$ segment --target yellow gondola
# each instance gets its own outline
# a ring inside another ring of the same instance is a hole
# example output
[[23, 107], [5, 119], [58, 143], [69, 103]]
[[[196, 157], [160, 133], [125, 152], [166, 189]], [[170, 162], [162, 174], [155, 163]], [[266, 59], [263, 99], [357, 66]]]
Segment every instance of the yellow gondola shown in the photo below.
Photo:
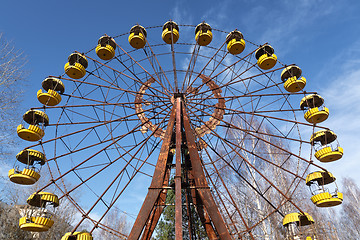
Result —
[[140, 49], [144, 47], [146, 43], [146, 39], [147, 35], [146, 29], [140, 25], [136, 25], [131, 28], [129, 38], [128, 36], [128, 40], [131, 46], [136, 49]]
[[59, 201], [58, 197], [54, 194], [46, 192], [41, 192], [37, 193], [33, 193], [27, 200], [27, 202], [30, 206], [26, 211], [24, 217], [20, 218], [19, 225], [22, 230], [36, 232], [41, 232], [49, 230], [55, 222], [51, 218], [51, 214], [48, 213], [47, 208], [49, 206], [53, 206], [54, 208], [59, 206]]
[[42, 85], [43, 89], [48, 92], [43, 92], [42, 89], [38, 90], [37, 94], [37, 98], [39, 102], [47, 106], [53, 106], [58, 105], [61, 101], [61, 95], [65, 90], [65, 89], [64, 85], [60, 79], [51, 77], [49, 77], [44, 80], [43, 79]]
[[17, 130], [17, 132], [18, 136], [24, 140], [31, 141], [37, 141], [41, 139], [45, 134], [44, 130], [38, 126], [42, 125], [46, 127], [49, 123], [49, 120], [47, 115], [43, 112], [39, 110], [28, 110], [23, 116], [23, 120], [29, 124], [29, 128], [25, 128], [22, 124], [18, 125]]
[[324, 162], [332, 162], [341, 159], [343, 155], [343, 149], [342, 147], [332, 148], [330, 147], [326, 147], [316, 151], [315, 156], [319, 161]]
[[308, 213], [294, 212], [296, 213], [292, 213], [285, 215], [285, 217], [283, 219], [283, 225], [286, 226], [290, 224], [295, 224], [298, 226], [305, 226], [310, 225], [314, 223], [314, 219]]
[[168, 21], [163, 25], [162, 38], [165, 43], [170, 44], [174, 44], [178, 41], [179, 37], [179, 28], [176, 22], [170, 21]]
[[212, 29], [209, 24], [208, 24], [204, 22], [199, 24], [198, 24], [195, 29], [195, 39], [197, 43], [201, 46], [206, 46], [211, 43], [213, 35], [212, 34]]
[[309, 231], [302, 227], [305, 227], [314, 224], [314, 219], [307, 213], [297, 212], [293, 212], [295, 213], [290, 213], [286, 215], [283, 219], [283, 225], [286, 229], [286, 234], [287, 238], [285, 239], [303, 239], [304, 235], [303, 236], [303, 231]]
[[307, 110], [304, 115], [305, 120], [309, 122], [309, 123], [313, 123], [315, 124], [320, 123], [324, 121], [328, 118], [329, 114], [329, 109], [324, 106], [322, 106], [324, 102], [324, 99], [320, 96], [316, 94], [310, 94], [312, 95], [308, 95], [301, 100], [300, 104], [300, 108], [303, 110]]
[[276, 64], [277, 60], [277, 56], [274, 54], [274, 50], [270, 45], [266, 44], [262, 46], [261, 46], [257, 49], [255, 53], [255, 57], [257, 60], [257, 64], [261, 69], [266, 70], [273, 68]]
[[[311, 198], [312, 202], [318, 207], [329, 207], [336, 206], [342, 203], [343, 199], [343, 195], [342, 193], [337, 191], [337, 186], [335, 192], [331, 193], [326, 188], [325, 190], [324, 185], [327, 185], [335, 182], [336, 178], [330, 172], [324, 171], [317, 171], [312, 173], [311, 173], [307, 176], [306, 181], [306, 186], [307, 184], [310, 188], [313, 195]], [[315, 186], [315, 188], [313, 187], [311, 186]]]
[[243, 38], [243, 34], [239, 31], [236, 30], [231, 32], [226, 36], [227, 49], [232, 55], [236, 55], [242, 53], [245, 48], [245, 41]]
[[51, 228], [54, 223], [54, 221], [46, 217], [42, 217], [36, 216], [38, 217], [24, 217], [20, 218], [19, 223], [20, 229], [27, 231], [36, 232], [42, 232], [47, 231]]
[[44, 135], [45, 134], [43, 130], [39, 127], [35, 125], [29, 125], [28, 129], [27, 127], [26, 129], [21, 123], [17, 128], [17, 132], [18, 136], [24, 140], [31, 141], [37, 141], [41, 139]]
[[53, 205], [54, 207], [58, 207], [59, 205], [59, 200], [57, 196], [57, 195], [47, 192], [37, 192], [39, 193], [34, 193], [27, 199], [27, 203], [31, 206], [36, 207], [44, 207], [48, 205]]
[[61, 239], [62, 240], [92, 240], [93, 238], [91, 234], [92, 233], [84, 232], [75, 232], [73, 233], [69, 232], [65, 234]]
[[88, 65], [88, 62], [85, 56], [79, 53], [72, 53], [68, 58], [68, 62], [65, 64], [64, 69], [66, 74], [71, 78], [75, 79], [79, 79], [85, 76], [86, 72], [85, 68], [86, 69]]
[[26, 149], [21, 151], [16, 155], [17, 160], [22, 163], [32, 165], [35, 163], [39, 163], [40, 165], [44, 165], [45, 163], [45, 155], [42, 153], [36, 150], [30, 149]]
[[36, 170], [35, 165], [37, 164], [41, 165], [41, 166], [45, 164], [45, 158], [44, 154], [38, 151], [31, 149], [26, 149], [19, 152], [16, 157], [18, 161], [24, 164], [26, 164], [26, 166], [21, 172], [17, 167], [9, 170], [8, 175], [9, 179], [13, 182], [19, 184], [25, 185], [29, 185], [33, 184], [39, 180], [40, 176], [39, 172]]
[[284, 83], [284, 88], [289, 92], [296, 92], [300, 91], [304, 88], [306, 84], [306, 78], [301, 76], [302, 72], [302, 71], [298, 66], [292, 65], [293, 66], [289, 66], [284, 69], [281, 74], [281, 79]]
[[311, 145], [319, 145], [319, 146], [315, 148], [315, 156], [319, 161], [324, 162], [330, 162], [338, 160], [342, 158], [343, 154], [343, 148], [339, 146], [339, 143], [335, 146], [332, 144], [337, 138], [336, 134], [330, 130], [323, 130], [315, 132], [311, 137], [310, 140]]
[[40, 176], [39, 172], [38, 174], [34, 169], [25, 168], [21, 171], [20, 171], [16, 168], [14, 168], [9, 170], [8, 175], [9, 178], [12, 182], [23, 185], [31, 185], [35, 183], [39, 180]]
[[108, 36], [103, 36], [98, 40], [98, 44], [95, 50], [98, 57], [103, 60], [108, 60], [112, 59], [115, 55], [116, 44], [114, 39]]

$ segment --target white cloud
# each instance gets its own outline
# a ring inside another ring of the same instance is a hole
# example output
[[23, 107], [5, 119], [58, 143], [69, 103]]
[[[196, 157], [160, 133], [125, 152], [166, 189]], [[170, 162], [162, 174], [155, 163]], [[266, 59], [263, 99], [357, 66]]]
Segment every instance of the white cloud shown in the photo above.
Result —
[[170, 15], [173, 21], [177, 22], [179, 24], [190, 24], [192, 21], [192, 17], [190, 13], [189, 15], [189, 12], [184, 10], [182, 1], [178, 1], [175, 3], [175, 7], [170, 11]]
[[[332, 63], [326, 65], [328, 67], [319, 73], [319, 77], [328, 78], [327, 81], [329, 84], [323, 86], [322, 95], [325, 99], [326, 104], [330, 110], [330, 116], [325, 124], [337, 134], [340, 144], [344, 149], [344, 157], [337, 162], [331, 165], [326, 165], [335, 175], [344, 177], [346, 176], [354, 178], [360, 186], [360, 177], [358, 174], [358, 170], [360, 165], [357, 159], [360, 154], [358, 135], [360, 128], [359, 122], [360, 118], [360, 108], [357, 104], [360, 100], [360, 69], [357, 67], [360, 61], [360, 57], [355, 53], [360, 51], [360, 41], [358, 41], [338, 56], [334, 56]], [[338, 59], [346, 59], [340, 65]]]
[[4, 163], [0, 164], [0, 177], [7, 177], [8, 173], [8, 171], [9, 171], [11, 167], [7, 164], [3, 162]]
[[[266, 24], [266, 29], [262, 26], [262, 33], [259, 37], [258, 42], [263, 43], [268, 42], [280, 49], [283, 55], [290, 51], [297, 45], [302, 42], [310, 39], [318, 33], [314, 32], [310, 35], [303, 35], [312, 24], [325, 16], [331, 14], [335, 9], [335, 5], [330, 4], [326, 1], [290, 1], [284, 1], [278, 8], [264, 9], [258, 9], [258, 11], [253, 12], [258, 18], [263, 15], [263, 20], [267, 19], [270, 24]], [[260, 28], [264, 23], [263, 21], [258, 23]]]
[[[301, 43], [314, 44], [319, 42], [319, 33], [309, 28], [331, 15], [341, 16], [340, 12], [348, 8], [345, 4], [334, 1], [314, 0], [297, 1], [287, 0], [269, 9], [266, 4], [258, 5], [252, 4], [248, 11], [243, 11], [241, 16], [228, 15], [235, 3], [234, 1], [227, 1], [215, 4], [200, 15], [215, 28], [231, 31], [231, 27], [236, 27], [244, 33], [245, 38], [256, 38], [255, 42], [259, 44], [269, 42], [277, 49], [281, 50], [282, 56], [292, 52]], [[358, 165], [356, 160], [360, 153], [360, 149], [357, 145], [356, 133], [360, 132], [360, 127], [357, 122], [360, 115], [360, 108], [356, 105], [360, 100], [360, 71], [357, 67], [360, 62], [359, 54], [360, 50], [360, 41], [348, 47], [338, 46], [337, 50], [345, 49], [341, 54], [328, 59], [322, 63], [323, 69], [313, 69], [317, 76], [308, 76], [313, 79], [311, 83], [325, 99], [326, 106], [330, 108], [330, 116], [328, 120], [320, 125], [329, 127], [337, 133], [339, 141], [345, 152], [344, 158], [337, 162], [329, 164], [319, 164], [331, 170], [337, 177], [349, 175], [355, 178]], [[175, 16], [183, 21], [186, 10], [178, 5], [174, 9]], [[331, 31], [329, 25], [324, 31]], [[360, 183], [360, 175], [356, 180]]]

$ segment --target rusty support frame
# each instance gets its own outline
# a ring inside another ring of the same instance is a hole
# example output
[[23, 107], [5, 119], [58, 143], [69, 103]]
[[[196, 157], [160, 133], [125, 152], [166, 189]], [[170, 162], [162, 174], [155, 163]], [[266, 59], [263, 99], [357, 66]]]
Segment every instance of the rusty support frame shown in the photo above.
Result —
[[175, 175], [174, 179], [175, 185], [175, 240], [181, 240], [183, 235], [182, 232], [182, 171], [181, 167], [182, 161], [182, 121], [181, 123], [182, 114], [181, 110], [182, 104], [182, 100], [179, 96], [176, 100], [176, 152]]
[[[142, 206], [128, 238], [130, 240], [140, 239], [147, 240], [151, 238], [165, 205], [166, 196], [169, 185], [170, 168], [173, 160], [173, 156], [170, 150], [170, 144], [175, 140], [176, 153], [175, 164], [175, 239], [179, 240], [183, 239], [182, 218], [182, 189], [184, 189], [189, 193], [190, 199], [194, 205], [207, 234], [210, 240], [220, 239], [227, 240], [232, 239], [209, 188], [201, 161], [196, 145], [194, 136], [190, 124], [190, 120], [186, 113], [183, 103], [182, 96], [178, 96], [172, 110], [155, 170], [152, 182], [147, 195]], [[182, 184], [183, 180], [183, 174], [187, 177], [186, 186]], [[188, 155], [185, 156], [185, 147], [188, 151]], [[184, 155], [184, 159], [184, 164], [182, 164], [182, 159]], [[193, 231], [189, 228], [189, 232]]]
[[128, 240], [136, 240], [140, 239], [141, 234], [152, 212], [154, 207], [160, 196], [163, 186], [164, 180], [166, 176], [166, 171], [163, 171], [166, 169], [169, 157], [170, 145], [173, 133], [174, 126], [175, 120], [175, 108], [173, 107], [169, 120], [168, 125], [163, 141], [158, 160], [156, 166], [151, 184], [147, 195], [145, 199], [135, 222], [131, 231], [129, 235]]
[[[191, 162], [189, 154], [185, 154], [184, 159], [184, 164], [187, 169], [184, 172], [184, 177], [189, 185], [190, 188], [187, 189], [188, 194], [191, 199], [193, 204], [206, 232], [209, 239], [210, 240], [217, 240], [219, 239], [214, 228], [212, 224], [209, 216], [205, 208], [204, 207], [203, 203], [196, 190], [195, 181], [194, 177], [195, 175], [193, 171], [192, 172]], [[189, 198], [188, 201], [190, 200]]]
[[203, 204], [219, 236], [223, 240], [228, 240], [232, 239], [223, 219], [214, 200], [207, 182], [204, 172], [200, 157], [196, 145], [195, 140], [190, 124], [189, 118], [186, 113], [185, 108], [183, 108], [183, 118], [184, 130], [185, 134], [191, 162], [194, 179], [195, 184], [197, 193]]
[[219, 239], [214, 229], [209, 216], [205, 208], [201, 199], [197, 193], [196, 189], [194, 188], [193, 188], [189, 191], [191, 191], [191, 194], [193, 202], [195, 206], [200, 219], [210, 240], [215, 240]]
[[[141, 239], [144, 240], [150, 239], [154, 231], [160, 217], [165, 206], [165, 202], [169, 185], [170, 172], [170, 168], [166, 168], [165, 173], [164, 181], [163, 184], [163, 188], [160, 193], [159, 197], [156, 203], [155, 204], [157, 207], [153, 210], [144, 230], [144, 232], [142, 235]], [[168, 162], [172, 162], [173, 156], [173, 155], [169, 153], [169, 155]]]

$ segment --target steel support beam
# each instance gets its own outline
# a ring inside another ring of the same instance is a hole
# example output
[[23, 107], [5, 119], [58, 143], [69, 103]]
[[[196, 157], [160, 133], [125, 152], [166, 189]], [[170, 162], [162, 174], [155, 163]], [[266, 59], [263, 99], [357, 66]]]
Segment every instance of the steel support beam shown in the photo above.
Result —
[[210, 240], [217, 240], [219, 239], [212, 224], [208, 214], [205, 209], [203, 204], [197, 193], [195, 185], [194, 174], [192, 170], [191, 165], [190, 156], [187, 154], [185, 154], [185, 161], [184, 159], [186, 171], [184, 174], [190, 187], [187, 190], [191, 198], [192, 202], [196, 209], [196, 211], [204, 227], [206, 232], [209, 239]]
[[181, 110], [182, 104], [182, 100], [179, 96], [176, 100], [176, 152], [175, 175], [174, 179], [175, 185], [175, 240], [183, 240], [182, 227], [182, 171], [181, 167], [182, 159], [182, 121], [181, 123], [182, 114]]
[[200, 158], [196, 145], [194, 135], [191, 128], [189, 118], [186, 113], [185, 107], [183, 107], [183, 122], [185, 134], [186, 139], [189, 152], [192, 169], [197, 193], [202, 202], [205, 207], [216, 230], [221, 240], [231, 240], [232, 238], [228, 230], [215, 202], [208, 186], [207, 181], [205, 176]]
[[[167, 192], [169, 185], [169, 180], [173, 155], [170, 151], [170, 144], [175, 143], [176, 156], [175, 161], [175, 175], [174, 180], [175, 184], [175, 240], [183, 240], [182, 217], [182, 189], [186, 189], [190, 193], [191, 199], [204, 226], [206, 232], [210, 240], [233, 240], [228, 230], [211, 193], [205, 175], [199, 154], [196, 146], [195, 137], [190, 125], [189, 117], [187, 116], [182, 96], [175, 97], [175, 102], [171, 113], [154, 173], [153, 178], [146, 197], [131, 231], [128, 240], [150, 240], [152, 235], [164, 208]], [[186, 184], [182, 183], [186, 175]], [[187, 149], [189, 154], [184, 154]], [[182, 160], [183, 156], [185, 155], [183, 163]]]
[[196, 189], [195, 188], [191, 190], [191, 192], [192, 198], [198, 214], [201, 221], [202, 222], [206, 232], [209, 239], [210, 240], [218, 240], [219, 238], [216, 233], [214, 229], [209, 216], [201, 200], [201, 199], [197, 193]]
[[[169, 185], [170, 170], [171, 170], [168, 166], [165, 171], [167, 171], [166, 172], [163, 184], [163, 188], [160, 193], [159, 197], [155, 204], [156, 208], [151, 212], [151, 216], [146, 224], [144, 231], [141, 238], [142, 240], [146, 240], [151, 239], [151, 237], [153, 233], [164, 208], [167, 194], [167, 192]], [[168, 161], [172, 162], [173, 157], [170, 153]]]
[[130, 233], [128, 239], [129, 240], [136, 240], [140, 239], [141, 234], [143, 230], [151, 215], [151, 213], [161, 193], [164, 181], [166, 174], [165, 170], [167, 166], [169, 155], [170, 145], [173, 133], [175, 120], [175, 107], [173, 107], [169, 120], [167, 130], [166, 130], [159, 156], [155, 169], [152, 181], [146, 197]]

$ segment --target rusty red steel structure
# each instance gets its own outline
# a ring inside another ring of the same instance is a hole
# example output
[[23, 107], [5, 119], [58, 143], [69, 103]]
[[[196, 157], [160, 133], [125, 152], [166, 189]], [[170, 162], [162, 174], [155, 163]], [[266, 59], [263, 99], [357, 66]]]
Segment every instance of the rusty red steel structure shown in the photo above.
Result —
[[[76, 90], [61, 95], [69, 100], [61, 106], [46, 106], [47, 111], [61, 113], [58, 121], [53, 120], [49, 127], [56, 127], [56, 134], [50, 139], [45, 139], [28, 147], [59, 149], [52, 154], [47, 153], [47, 165], [56, 170], [50, 181], [37, 191], [42, 191], [54, 184], [61, 192], [59, 199], [68, 199], [82, 215], [81, 220], [75, 225], [74, 232], [86, 221], [92, 224], [91, 234], [98, 228], [124, 239], [151, 239], [167, 203], [166, 198], [170, 190], [175, 192], [175, 210], [175, 231], [177, 240], [187, 237], [191, 240], [200, 238], [195, 232], [192, 208], [200, 220], [209, 239], [258, 239], [261, 225], [276, 211], [282, 218], [288, 202], [296, 211], [303, 212], [294, 202], [294, 191], [305, 179], [305, 172], [310, 166], [326, 170], [301, 151], [303, 144], [310, 144], [309, 138], [300, 136], [300, 129], [315, 127], [311, 124], [297, 120], [296, 112], [303, 114], [301, 108], [290, 105], [289, 98], [297, 99], [305, 93], [310, 94], [317, 92], [302, 91], [295, 93], [283, 92], [280, 87], [283, 83], [276, 73], [291, 65], [282, 64], [270, 70], [259, 70], [253, 56], [259, 45], [248, 46], [246, 54], [230, 59], [224, 41], [220, 47], [205, 47], [209, 52], [200, 52], [200, 48], [195, 42], [192, 53], [188, 51], [188, 44], [179, 43], [168, 48], [163, 44], [151, 44], [146, 38], [145, 57], [140, 57], [139, 51], [128, 50], [120, 41], [116, 45], [119, 52], [111, 62], [100, 61], [89, 52], [84, 53], [93, 67], [88, 69], [89, 75], [83, 79], [71, 79], [64, 75], [60, 77], [67, 86], [74, 85]], [[141, 174], [148, 177], [151, 182], [148, 192], [129, 236], [102, 222], [111, 209], [121, 205], [120, 196], [126, 198], [125, 191], [136, 176]], [[74, 200], [71, 195], [93, 181], [102, 181], [102, 173], [108, 179], [100, 191], [92, 194], [95, 198], [90, 207]], [[253, 218], [244, 204], [248, 196], [241, 203], [234, 192], [238, 187], [254, 193], [265, 211]], [[275, 177], [268, 174], [267, 168], [274, 168], [290, 179], [287, 187], [281, 188], [276, 184]], [[186, 57], [188, 68], [176, 68], [175, 59], [177, 55]], [[80, 156], [72, 166], [63, 167], [63, 158]], [[280, 156], [278, 162], [262, 152], [263, 146], [268, 146], [271, 153]], [[300, 148], [298, 152], [276, 142], [290, 141]], [[66, 186], [64, 179], [72, 179], [74, 173], [80, 181], [71, 186]], [[231, 185], [233, 179], [225, 174], [230, 171], [239, 181]], [[292, 163], [302, 164], [304, 171], [295, 170]], [[99, 211], [103, 214], [97, 219], [93, 219], [90, 214]], [[275, 192], [279, 197], [276, 201], [271, 198], [269, 192]], [[255, 139], [256, 145], [246, 144], [247, 139]], [[164, 47], [172, 52], [155, 52]], [[98, 142], [92, 142], [87, 138], [94, 135]], [[72, 139], [79, 139], [78, 144], [72, 147]], [[264, 164], [264, 169], [255, 165], [258, 161]], [[116, 169], [109, 178], [109, 169]], [[59, 131], [68, 127], [71, 131]], [[31, 109], [46, 109], [42, 106]], [[317, 124], [317, 128], [328, 129]], [[237, 134], [237, 140], [231, 138]], [[142, 168], [145, 164], [151, 168]], [[183, 223], [185, 214], [187, 222]], [[172, 66], [168, 57], [172, 59]], [[181, 229], [187, 225], [188, 229]]]
[[181, 108], [182, 102], [179, 96], [176, 100], [176, 116], [175, 139], [175, 143], [176, 149], [175, 147], [176, 159], [175, 168], [176, 170], [174, 179], [175, 183], [175, 233], [176, 239], [182, 239], [183, 234], [182, 231], [182, 166], [181, 168], [182, 162], [182, 153], [183, 155], [182, 147], [183, 143], [182, 142], [182, 125]]
[[[191, 128], [190, 121], [184, 106], [182, 94], [175, 94], [175, 98], [176, 102], [173, 107], [160, 152], [151, 184], [145, 199], [128, 238], [130, 240], [142, 239], [143, 240], [150, 239], [163, 210], [167, 192], [169, 188], [169, 177], [173, 159], [174, 153], [176, 154], [175, 163], [175, 231], [176, 240], [183, 239], [182, 208], [183, 210], [182, 195], [183, 191], [188, 192], [191, 197], [192, 204], [195, 206], [209, 239], [213, 240], [218, 239], [222, 239], [227, 240], [232, 238], [218, 209], [207, 182], [195, 140], [194, 134]], [[170, 148], [175, 146], [175, 152]]]

